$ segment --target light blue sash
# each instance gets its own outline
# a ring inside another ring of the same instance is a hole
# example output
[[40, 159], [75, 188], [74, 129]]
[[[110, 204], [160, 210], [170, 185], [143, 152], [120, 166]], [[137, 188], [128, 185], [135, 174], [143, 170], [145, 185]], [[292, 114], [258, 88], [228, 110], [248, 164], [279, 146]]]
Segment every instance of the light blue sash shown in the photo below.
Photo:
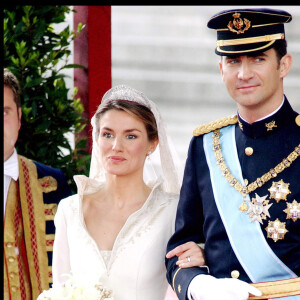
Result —
[[[249, 215], [240, 211], [239, 207], [242, 202], [242, 195], [232, 187], [223, 176], [216, 162], [212, 144], [212, 132], [204, 136], [204, 148], [207, 161], [209, 167], [213, 191], [216, 204], [224, 225], [232, 247], [240, 263], [248, 275], [252, 282], [261, 282], [287, 279], [297, 277], [297, 275], [291, 270], [277, 257], [269, 246], [262, 232], [259, 221], [251, 222]], [[242, 183], [243, 182], [242, 173], [238, 157], [235, 140], [235, 126], [232, 125], [221, 129], [220, 142], [224, 159], [232, 174], [236, 178]], [[285, 297], [284, 300], [291, 299], [297, 299], [294, 297]], [[249, 201], [249, 194], [247, 196]]]

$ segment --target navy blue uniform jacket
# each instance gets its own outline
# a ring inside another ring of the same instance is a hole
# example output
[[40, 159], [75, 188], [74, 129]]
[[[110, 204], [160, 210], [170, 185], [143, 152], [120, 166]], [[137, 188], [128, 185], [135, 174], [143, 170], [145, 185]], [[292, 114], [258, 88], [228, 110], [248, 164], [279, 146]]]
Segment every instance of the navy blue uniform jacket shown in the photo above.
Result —
[[[209, 268], [210, 275], [220, 278], [230, 278], [232, 270], [237, 270], [240, 274], [239, 279], [248, 282], [252, 282], [243, 269], [232, 248], [217, 208], [213, 194], [209, 170], [203, 147], [203, 135], [193, 137], [190, 143], [178, 208], [177, 212], [175, 232], [168, 243], [167, 252], [184, 242], [192, 241], [199, 243], [205, 243], [205, 256], [206, 264]], [[245, 122], [239, 117], [239, 122], [235, 125], [235, 132], [237, 151], [244, 179], [246, 179], [251, 183], [273, 168], [291, 153], [300, 142], [300, 129], [295, 120], [298, 115], [292, 108], [285, 97], [284, 105], [275, 114], [264, 120], [256, 122], [251, 125]], [[294, 221], [286, 218], [286, 213], [282, 211], [287, 208], [286, 201], [277, 202], [273, 198], [269, 201], [274, 204], [268, 209], [271, 217], [263, 221], [262, 231], [268, 244], [281, 261], [299, 276], [300, 272], [300, 220]], [[287, 203], [295, 200], [300, 204], [300, 157], [290, 166], [250, 194], [250, 198], [255, 197], [255, 193], [261, 196], [268, 194], [273, 181], [278, 181], [282, 179], [285, 183], [289, 183], [289, 189], [291, 193], [287, 195]], [[186, 269], [179, 269], [176, 265], [177, 257], [170, 259], [166, 259], [167, 275], [168, 280], [180, 299], [187, 299], [187, 288], [193, 277], [199, 274], [207, 274], [207, 269], [197, 267]], [[275, 242], [271, 238], [267, 238], [266, 228], [269, 220], [273, 221], [277, 218], [286, 224], [287, 232], [283, 240]], [[275, 121], [276, 127], [271, 130], [267, 130], [265, 123]], [[245, 147], [252, 147], [254, 151], [250, 157], [245, 154]]]

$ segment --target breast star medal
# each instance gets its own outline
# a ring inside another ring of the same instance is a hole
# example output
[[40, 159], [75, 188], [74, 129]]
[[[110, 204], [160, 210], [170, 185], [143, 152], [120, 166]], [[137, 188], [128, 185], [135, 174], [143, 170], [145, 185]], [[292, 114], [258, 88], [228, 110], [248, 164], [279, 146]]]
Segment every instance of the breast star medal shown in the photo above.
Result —
[[287, 208], [284, 210], [283, 210], [287, 215], [287, 219], [291, 219], [295, 222], [298, 219], [300, 219], [300, 203], [299, 203], [295, 200], [291, 203], [287, 203]]
[[252, 220], [251, 222], [257, 221], [263, 224], [263, 221], [261, 221], [266, 219], [266, 217], [270, 217], [270, 215], [268, 211], [272, 204], [268, 204], [270, 200], [266, 200], [266, 199], [268, 195], [261, 197], [257, 194], [255, 193], [256, 197], [251, 199], [253, 200], [250, 202], [249, 203], [250, 206], [247, 212], [247, 213]]
[[272, 182], [272, 186], [267, 190], [270, 192], [270, 199], [275, 199], [277, 203], [281, 200], [283, 200], [287, 201], [287, 195], [291, 193], [291, 192], [289, 189], [289, 183], [286, 183], [282, 180], [281, 180], [277, 182]]
[[285, 228], [285, 222], [280, 222], [278, 218], [274, 221], [269, 221], [268, 226], [265, 228], [267, 232], [267, 237], [270, 238], [271, 238], [276, 242], [279, 240], [284, 239], [285, 234], [289, 231]]

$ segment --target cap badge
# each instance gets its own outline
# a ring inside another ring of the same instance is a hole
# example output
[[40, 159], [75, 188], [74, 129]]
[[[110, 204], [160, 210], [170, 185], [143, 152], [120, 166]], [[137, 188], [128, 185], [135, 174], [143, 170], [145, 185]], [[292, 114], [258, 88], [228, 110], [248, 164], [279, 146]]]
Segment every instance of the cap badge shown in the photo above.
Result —
[[250, 28], [251, 24], [251, 23], [248, 19], [244, 18], [245, 19], [240, 18], [240, 14], [239, 13], [235, 13], [231, 16], [233, 16], [233, 21], [230, 21], [227, 26], [231, 32], [235, 32], [235, 33], [239, 34], [243, 33]]

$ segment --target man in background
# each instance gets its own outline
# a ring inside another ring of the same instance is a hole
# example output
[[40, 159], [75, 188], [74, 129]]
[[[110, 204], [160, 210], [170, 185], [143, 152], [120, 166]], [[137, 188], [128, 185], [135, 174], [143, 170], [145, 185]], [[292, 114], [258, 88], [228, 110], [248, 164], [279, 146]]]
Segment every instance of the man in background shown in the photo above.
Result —
[[21, 92], [17, 78], [8, 69], [4, 69], [4, 199], [4, 300], [35, 299], [44, 289], [49, 289], [49, 285], [52, 281], [52, 253], [55, 230], [53, 219], [56, 211], [58, 203], [61, 199], [73, 194], [62, 171], [45, 165], [18, 155], [15, 147], [21, 125]]

